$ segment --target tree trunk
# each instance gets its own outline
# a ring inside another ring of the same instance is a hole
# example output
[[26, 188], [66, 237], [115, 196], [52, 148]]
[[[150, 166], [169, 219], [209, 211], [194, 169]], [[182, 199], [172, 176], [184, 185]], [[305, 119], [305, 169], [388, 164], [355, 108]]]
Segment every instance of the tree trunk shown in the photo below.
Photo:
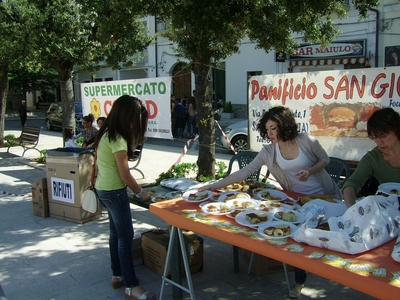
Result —
[[65, 138], [64, 134], [65, 134], [64, 128], [69, 127], [75, 128], [75, 114], [74, 99], [72, 79], [72, 69], [62, 69], [58, 69], [60, 84], [60, 90], [61, 98], [62, 112], [63, 110], [62, 117], [63, 139], [63, 143], [65, 143]]
[[197, 62], [193, 68], [195, 76], [196, 95], [197, 105], [197, 109], [199, 136], [199, 154], [197, 162], [198, 170], [197, 179], [200, 180], [204, 177], [208, 177], [215, 178], [215, 132], [214, 115], [212, 109], [210, 82], [210, 70], [211, 60], [204, 62]]
[[4, 140], [5, 118], [6, 106], [8, 90], [8, 65], [1, 65], [0, 68], [0, 117], [1, 115], [0, 122], [0, 147], [4, 147]]

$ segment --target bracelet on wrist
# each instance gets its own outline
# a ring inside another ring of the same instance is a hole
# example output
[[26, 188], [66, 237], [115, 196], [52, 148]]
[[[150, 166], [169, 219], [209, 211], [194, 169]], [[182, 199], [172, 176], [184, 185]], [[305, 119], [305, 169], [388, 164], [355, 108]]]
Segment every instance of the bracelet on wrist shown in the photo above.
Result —
[[144, 190], [141, 186], [140, 192], [138, 193], [136, 194], [140, 196], [143, 194]]

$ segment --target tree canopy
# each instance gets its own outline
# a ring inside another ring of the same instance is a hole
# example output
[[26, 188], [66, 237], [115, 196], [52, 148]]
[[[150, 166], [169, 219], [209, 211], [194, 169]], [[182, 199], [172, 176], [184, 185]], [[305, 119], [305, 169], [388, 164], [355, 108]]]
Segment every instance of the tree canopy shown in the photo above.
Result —
[[[0, 50], [0, 66], [3, 65], [2, 59], [10, 54], [10, 59], [4, 63], [8, 68], [2, 73], [7, 74], [11, 63], [19, 60], [29, 66], [44, 66], [54, 68], [58, 73], [63, 111], [63, 126], [74, 126], [74, 98], [72, 84], [72, 73], [77, 67], [91, 71], [96, 69], [102, 61], [114, 68], [119, 68], [132, 65], [137, 58], [136, 54], [142, 52], [151, 42], [152, 37], [148, 35], [145, 27], [139, 16], [144, 14], [128, 1], [96, 0], [14, 0], [12, 1], [2, 1], [0, 8], [0, 29], [6, 29], [0, 33], [3, 40]], [[0, 91], [2, 98], [2, 103], [5, 103], [4, 94], [7, 90], [8, 83], [0, 86]], [[32, 53], [24, 58], [18, 57], [16, 53], [22, 53], [24, 49]], [[21, 41], [27, 41], [28, 46], [21, 48]], [[5, 129], [1, 129], [2, 135]]]
[[[200, 145], [198, 162], [199, 170], [198, 177], [215, 177], [215, 146], [214, 123], [211, 99], [212, 92], [210, 86], [211, 77], [210, 72], [212, 64], [220, 62], [238, 51], [243, 38], [247, 37], [259, 47], [268, 52], [273, 49], [278, 52], [292, 52], [299, 43], [294, 34], [298, 34], [305, 41], [326, 45], [336, 36], [338, 31], [334, 22], [334, 18], [342, 18], [346, 16], [346, 11], [343, 5], [344, 0], [222, 0], [218, 1], [210, 0], [165, 0], [161, 1], [147, 0], [132, 0], [142, 6], [146, 14], [151, 14], [163, 20], [166, 24], [166, 31], [158, 34], [165, 36], [174, 43], [176, 52], [189, 63], [195, 76], [196, 97], [198, 104], [198, 117], [199, 137]], [[361, 18], [366, 16], [369, 8], [379, 5], [377, 0], [352, 0]]]

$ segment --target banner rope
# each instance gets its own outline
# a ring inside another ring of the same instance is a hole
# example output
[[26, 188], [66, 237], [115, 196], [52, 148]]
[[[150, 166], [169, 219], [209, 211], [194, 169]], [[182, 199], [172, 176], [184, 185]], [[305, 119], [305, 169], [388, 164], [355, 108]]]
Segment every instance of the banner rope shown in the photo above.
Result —
[[[182, 159], [186, 154], [191, 145], [191, 143], [194, 143], [199, 137], [199, 135], [197, 135], [191, 139], [187, 140], [182, 151], [180, 156], [176, 162], [171, 166], [167, 172], [169, 172], [174, 169], [177, 165], [179, 165], [182, 160]], [[218, 121], [216, 119], [215, 122], [220, 130], [225, 139], [228, 143], [231, 149], [234, 153], [235, 154], [237, 154], [237, 152], [221, 127]]]
[[19, 197], [32, 197], [32, 194], [20, 194], [12, 193], [5, 191], [0, 191], [0, 195], [16, 196]]
[[222, 128], [221, 127], [218, 121], [216, 119], [215, 122], [219, 128], [226, 141], [228, 142], [228, 144], [233, 152], [235, 153], [233, 154], [237, 154], [237, 152], [233, 145], [232, 144], [229, 139], [226, 135]]
[[191, 143], [192, 143], [198, 139], [199, 135], [197, 135], [191, 139], [187, 140], [187, 142], [185, 144], [180, 156], [176, 162], [172, 165], [168, 171], [168, 172], [174, 169], [180, 163], [182, 159], [185, 155], [190, 147]]

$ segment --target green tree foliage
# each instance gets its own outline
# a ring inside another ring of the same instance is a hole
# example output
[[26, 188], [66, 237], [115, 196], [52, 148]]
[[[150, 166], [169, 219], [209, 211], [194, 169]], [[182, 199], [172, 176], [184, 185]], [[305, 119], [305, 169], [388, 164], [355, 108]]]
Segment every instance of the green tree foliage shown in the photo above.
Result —
[[35, 0], [33, 2], [38, 12], [37, 18], [41, 28], [38, 34], [37, 47], [41, 61], [49, 61], [58, 72], [63, 112], [63, 126], [74, 126], [74, 98], [72, 84], [72, 73], [77, 67], [91, 71], [97, 68], [100, 62], [105, 62], [114, 68], [118, 68], [122, 65], [132, 65], [134, 61], [134, 54], [142, 51], [147, 47], [151, 40], [147, 35], [142, 23], [138, 18], [137, 11], [128, 2], [124, 7], [118, 1], [66, 0]]
[[19, 1], [0, 1], [0, 36], [1, 40], [0, 47], [0, 130], [0, 147], [4, 146], [4, 117], [6, 109], [6, 102], [9, 83], [8, 78], [8, 73], [11, 68], [18, 68], [24, 66], [35, 67], [35, 64], [29, 65], [28, 58], [33, 56], [34, 51], [31, 38], [32, 32], [35, 32], [34, 13], [30, 8], [29, 1], [21, 0]]
[[[54, 68], [57, 72], [63, 110], [63, 126], [74, 126], [74, 100], [72, 80], [73, 71], [78, 68], [92, 71], [99, 67], [102, 61], [115, 68], [132, 65], [139, 57], [135, 54], [143, 52], [151, 41], [142, 21], [138, 18], [139, 10], [127, 0], [124, 6], [123, 1], [101, 0], [14, 0], [10, 1], [2, 1], [0, 8], [0, 25], [2, 41], [0, 45], [0, 79], [6, 78], [11, 64], [16, 61], [24, 62], [23, 66], [35, 71]], [[3, 99], [9, 85], [0, 81], [0, 95]], [[25, 58], [16, 55], [22, 53]]]
[[[344, 17], [346, 12], [343, 6], [343, 0], [221, 0], [165, 0], [161, 1], [147, 0], [131, 0], [144, 8], [145, 12], [161, 19], [166, 23], [167, 31], [158, 33], [168, 38], [176, 45], [176, 50], [184, 60], [188, 61], [195, 76], [196, 97], [198, 104], [198, 123], [200, 140], [199, 157], [197, 163], [199, 167], [198, 177], [215, 176], [215, 145], [214, 124], [211, 100], [212, 91], [210, 89], [211, 66], [218, 63], [238, 51], [241, 42], [246, 36], [259, 47], [268, 51], [273, 50], [285, 52], [291, 52], [298, 43], [293, 37], [293, 33], [299, 34], [306, 42], [321, 42], [325, 46], [337, 35], [337, 29], [332, 19], [334, 17]], [[362, 17], [366, 16], [368, 9], [378, 4], [378, 0], [352, 0]]]

